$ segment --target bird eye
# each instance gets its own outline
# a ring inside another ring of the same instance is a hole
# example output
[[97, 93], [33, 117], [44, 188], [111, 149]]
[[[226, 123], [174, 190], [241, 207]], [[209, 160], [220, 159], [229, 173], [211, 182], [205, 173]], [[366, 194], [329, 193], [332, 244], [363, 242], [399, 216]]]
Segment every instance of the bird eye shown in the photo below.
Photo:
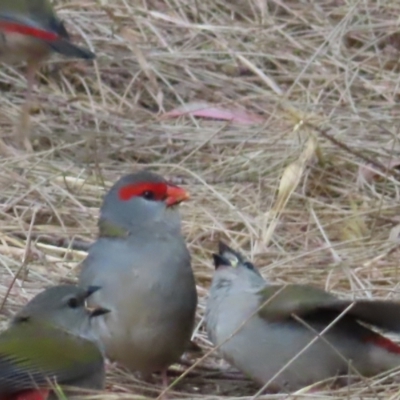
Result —
[[250, 262], [246, 261], [248, 262], [244, 262], [243, 264], [246, 268], [250, 270], [254, 270], [255, 269], [254, 265]]
[[144, 198], [149, 200], [153, 200], [155, 199], [155, 195], [154, 192], [147, 190], [142, 193], [142, 197], [144, 197]]
[[79, 303], [78, 299], [74, 297], [73, 297], [69, 299], [67, 305], [71, 308], [78, 308], [80, 304]]
[[22, 316], [18, 316], [14, 318], [14, 323], [16, 324], [28, 322], [30, 321], [30, 318], [28, 316], [20, 315]]

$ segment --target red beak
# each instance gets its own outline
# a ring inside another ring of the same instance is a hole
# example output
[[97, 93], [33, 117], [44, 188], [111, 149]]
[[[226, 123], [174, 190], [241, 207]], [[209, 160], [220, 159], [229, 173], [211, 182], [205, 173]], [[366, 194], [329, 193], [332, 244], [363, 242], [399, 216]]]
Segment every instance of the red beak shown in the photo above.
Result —
[[167, 207], [173, 206], [178, 204], [189, 199], [190, 197], [189, 193], [185, 190], [184, 189], [177, 186], [171, 185], [169, 184], [167, 187], [167, 196], [165, 200]]

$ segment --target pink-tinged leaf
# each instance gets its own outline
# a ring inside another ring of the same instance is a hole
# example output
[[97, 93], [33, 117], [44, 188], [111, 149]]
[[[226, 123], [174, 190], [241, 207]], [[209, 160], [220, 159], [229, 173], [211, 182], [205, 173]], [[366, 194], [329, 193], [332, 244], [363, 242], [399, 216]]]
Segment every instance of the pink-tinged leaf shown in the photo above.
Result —
[[370, 183], [374, 179], [377, 174], [377, 171], [375, 167], [370, 164], [365, 164], [367, 165], [360, 165], [358, 169], [358, 175], [357, 179], [359, 183], [365, 182]]
[[[385, 175], [385, 171], [380, 170], [375, 166], [370, 164], [360, 165], [358, 172], [358, 182], [360, 183], [365, 182], [370, 183], [376, 179], [383, 178], [384, 178]], [[391, 160], [387, 166], [388, 170], [399, 168], [400, 166], [400, 160], [398, 159], [393, 159], [395, 160]]]
[[163, 117], [169, 118], [178, 117], [186, 115], [191, 115], [195, 117], [230, 121], [242, 124], [260, 124], [264, 122], [263, 118], [255, 114], [249, 113], [240, 109], [230, 108], [226, 108], [202, 102], [196, 102], [192, 103], [189, 103], [165, 113]]

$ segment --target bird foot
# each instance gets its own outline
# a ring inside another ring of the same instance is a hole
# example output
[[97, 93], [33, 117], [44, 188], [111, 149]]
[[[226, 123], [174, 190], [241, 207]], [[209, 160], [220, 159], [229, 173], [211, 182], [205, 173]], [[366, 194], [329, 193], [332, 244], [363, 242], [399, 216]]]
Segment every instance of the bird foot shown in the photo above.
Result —
[[29, 138], [29, 127], [27, 124], [21, 123], [22, 124], [18, 127], [17, 127], [15, 131], [15, 135], [18, 141], [18, 145], [22, 147], [26, 152], [31, 153], [33, 152], [33, 147], [31, 142]]
[[118, 363], [114, 361], [109, 361], [111, 360], [107, 359], [105, 361], [105, 370], [109, 372], [113, 369], [118, 365]]
[[21, 153], [21, 152], [15, 148], [8, 145], [1, 139], [0, 140], [0, 155], [4, 157], [14, 157], [22, 154]]

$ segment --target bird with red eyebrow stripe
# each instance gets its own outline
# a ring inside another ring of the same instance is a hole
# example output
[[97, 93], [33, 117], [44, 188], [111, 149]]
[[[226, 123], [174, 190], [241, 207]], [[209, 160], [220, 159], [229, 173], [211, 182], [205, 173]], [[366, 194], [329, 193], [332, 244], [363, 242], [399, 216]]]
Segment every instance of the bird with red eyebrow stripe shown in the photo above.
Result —
[[177, 362], [189, 344], [194, 325], [197, 297], [195, 282], [189, 253], [181, 232], [181, 220], [177, 205], [189, 198], [188, 193], [182, 188], [168, 182], [159, 175], [145, 170], [123, 177], [115, 183], [104, 198], [100, 211], [99, 226], [99, 237], [89, 250], [89, 254], [82, 264], [79, 280], [80, 286], [97, 285], [102, 287], [101, 294], [96, 292], [88, 302], [89, 306], [106, 307], [112, 312], [97, 319], [94, 327], [98, 332], [105, 347], [107, 357], [134, 371], [139, 371], [144, 378], [149, 378], [152, 372], [161, 371], [164, 386], [167, 385], [167, 369], [172, 363]]
[[[26, 62], [27, 66], [27, 91], [25, 103], [22, 109], [20, 124], [17, 128], [18, 139], [28, 152], [33, 150], [29, 138], [29, 114], [35, 74], [41, 62], [53, 52], [59, 53], [65, 56], [91, 60], [95, 57], [94, 53], [71, 43], [69, 35], [62, 21], [58, 19], [49, 0], [0, 0], [0, 62], [11, 64]], [[2, 142], [2, 151], [7, 153], [7, 146]]]

